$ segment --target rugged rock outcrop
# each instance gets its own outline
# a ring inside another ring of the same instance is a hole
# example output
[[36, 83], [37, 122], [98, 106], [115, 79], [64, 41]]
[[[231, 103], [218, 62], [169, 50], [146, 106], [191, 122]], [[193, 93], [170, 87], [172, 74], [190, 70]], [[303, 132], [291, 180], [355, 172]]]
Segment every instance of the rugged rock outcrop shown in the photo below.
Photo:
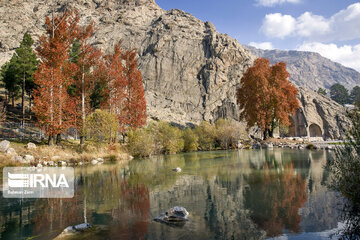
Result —
[[329, 139], [341, 139], [344, 135], [344, 129], [348, 129], [351, 126], [343, 106], [322, 95], [307, 89], [300, 87], [299, 90], [299, 94], [300, 108], [293, 117], [292, 128], [290, 128], [290, 136], [305, 137]]
[[282, 61], [287, 62], [287, 68], [290, 74], [290, 80], [299, 86], [305, 87], [314, 90], [318, 90], [319, 87], [329, 89], [334, 83], [339, 83], [350, 89], [360, 84], [360, 73], [353, 69], [344, 66], [328, 59], [315, 52], [296, 51], [274, 50], [261, 50], [250, 46], [246, 46], [256, 57], [264, 57], [270, 59], [272, 63]]
[[[121, 39], [123, 48], [137, 48], [139, 56], [139, 67], [143, 75], [147, 104], [147, 110], [149, 118], [164, 120], [181, 124], [198, 123], [203, 120], [214, 122], [221, 117], [239, 119], [239, 112], [236, 102], [235, 93], [244, 72], [253, 63], [255, 56], [234, 39], [225, 34], [219, 34], [211, 22], [204, 22], [180, 10], [163, 10], [152, 0], [111, 0], [107, 1], [93, 0], [53, 0], [49, 1], [41, 0], [10, 1], [4, 0], [0, 9], [0, 65], [9, 59], [12, 53], [19, 43], [25, 31], [29, 31], [36, 40], [43, 32], [44, 18], [53, 11], [60, 11], [67, 7], [74, 7], [79, 11], [82, 23], [87, 23], [93, 20], [98, 29], [93, 39], [93, 45], [107, 52], [111, 51], [116, 43]], [[343, 118], [344, 109], [332, 102], [327, 100], [326, 107], [330, 110], [334, 105], [337, 111], [322, 109], [327, 113], [326, 118], [329, 123], [323, 124], [324, 128], [330, 128], [329, 132], [334, 132], [337, 127], [336, 122], [328, 119], [335, 118], [336, 114]], [[320, 119], [319, 110], [312, 117]], [[307, 85], [297, 81], [298, 85]], [[338, 136], [329, 134], [332, 137]]]

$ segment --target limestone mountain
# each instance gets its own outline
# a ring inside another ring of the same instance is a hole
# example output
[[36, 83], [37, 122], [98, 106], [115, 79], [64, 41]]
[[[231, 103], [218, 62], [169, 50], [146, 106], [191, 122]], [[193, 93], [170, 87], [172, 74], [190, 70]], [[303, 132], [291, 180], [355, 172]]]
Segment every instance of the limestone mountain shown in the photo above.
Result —
[[20, 38], [25, 31], [29, 31], [35, 39], [41, 35], [45, 16], [50, 14], [53, 10], [60, 11], [67, 6], [76, 8], [79, 12], [84, 23], [94, 20], [98, 30], [93, 40], [94, 45], [106, 51], [111, 50], [116, 42], [122, 39], [124, 48], [137, 48], [140, 56], [139, 64], [144, 80], [149, 116], [183, 124], [190, 123], [197, 123], [203, 120], [215, 121], [219, 116], [228, 116], [237, 118], [237, 112], [235, 102], [235, 90], [245, 69], [251, 65], [254, 58], [250, 51], [246, 50], [235, 40], [224, 34], [219, 34], [211, 23], [200, 21], [191, 15], [179, 10], [163, 11], [153, 0], [132, 0], [88, 1], [84, 0], [68, 1], [64, 0], [40, 1], [30, 0], [26, 1], [8, 1], [1, 7], [0, 20], [1, 63], [9, 59], [12, 51], [16, 48]]
[[[28, 31], [36, 41], [43, 31], [45, 17], [54, 12], [58, 12], [68, 7], [78, 9], [82, 23], [88, 23], [93, 20], [98, 29], [92, 40], [94, 46], [100, 48], [106, 52], [111, 51], [116, 43], [121, 39], [123, 48], [137, 48], [139, 56], [139, 67], [143, 75], [147, 104], [147, 113], [150, 118], [169, 121], [183, 125], [193, 123], [198, 123], [203, 120], [214, 122], [221, 117], [239, 119], [239, 112], [236, 102], [235, 92], [245, 71], [253, 63], [255, 56], [237, 41], [225, 34], [220, 34], [210, 22], [204, 22], [183, 11], [174, 9], [167, 11], [163, 10], [152, 0], [31, 0], [2, 0], [0, 10], [0, 65], [11, 58], [12, 53], [19, 43], [24, 32]], [[341, 131], [328, 131], [329, 127], [320, 126], [324, 135], [333, 138], [338, 138]], [[340, 119], [345, 119], [344, 109], [336, 105]], [[320, 115], [320, 110], [311, 113]], [[331, 129], [338, 127], [335, 122]], [[334, 119], [335, 116], [323, 115]]]
[[331, 60], [321, 56], [320, 54], [314, 52], [296, 51], [274, 50], [262, 50], [250, 46], [246, 46], [255, 56], [268, 58], [272, 63], [282, 61], [287, 62], [287, 68], [290, 74], [290, 80], [299, 86], [302, 86], [316, 91], [319, 87], [329, 89], [334, 83], [340, 83], [350, 90], [355, 86], [360, 85], [360, 73], [353, 69], [344, 66]]

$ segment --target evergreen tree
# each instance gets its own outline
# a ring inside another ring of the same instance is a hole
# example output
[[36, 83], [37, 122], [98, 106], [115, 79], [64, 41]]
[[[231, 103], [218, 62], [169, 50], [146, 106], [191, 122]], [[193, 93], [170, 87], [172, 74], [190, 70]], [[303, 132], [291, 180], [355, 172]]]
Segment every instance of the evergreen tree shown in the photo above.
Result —
[[17, 84], [21, 84], [22, 104], [22, 125], [24, 125], [25, 119], [25, 97], [26, 89], [31, 92], [34, 87], [33, 75], [37, 68], [37, 61], [36, 56], [33, 51], [32, 46], [34, 42], [29, 33], [25, 33], [22, 41], [19, 48], [15, 50], [12, 61], [10, 61], [10, 64], [14, 64], [15, 76], [17, 80], [15, 81]]
[[12, 100], [12, 106], [14, 107], [15, 100], [19, 98], [21, 94], [21, 90], [20, 86], [17, 81], [16, 75], [16, 71], [14, 62], [13, 57], [11, 60], [3, 65], [1, 69], [1, 77], [8, 95], [8, 98]]
[[325, 89], [321, 88], [320, 87], [317, 91], [317, 93], [325, 96], [327, 93]]
[[340, 104], [344, 104], [348, 103], [349, 99], [349, 97], [348, 90], [342, 85], [338, 83], [333, 85], [332, 85], [330, 89], [330, 95], [331, 99], [339, 103]]
[[350, 103], [354, 104], [355, 105], [359, 105], [360, 103], [360, 86], [355, 86], [352, 90], [350, 94], [349, 99]]

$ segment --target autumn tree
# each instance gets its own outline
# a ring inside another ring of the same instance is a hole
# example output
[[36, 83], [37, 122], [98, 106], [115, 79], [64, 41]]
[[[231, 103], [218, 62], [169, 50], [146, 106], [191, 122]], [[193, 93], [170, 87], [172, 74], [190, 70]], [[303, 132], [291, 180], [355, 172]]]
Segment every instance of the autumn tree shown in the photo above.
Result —
[[53, 144], [54, 136], [58, 136], [58, 140], [61, 133], [63, 131], [73, 124], [75, 106], [73, 101], [70, 97], [67, 90], [73, 81], [72, 74], [75, 70], [74, 66], [69, 59], [69, 51], [76, 35], [77, 35], [79, 18], [78, 14], [67, 10], [56, 16], [52, 15], [52, 18], [47, 17], [45, 22], [46, 34], [40, 38], [39, 45], [36, 50], [40, 61], [39, 67], [34, 76], [34, 80], [38, 87], [34, 93], [35, 112], [40, 125], [46, 132], [49, 137], [49, 145]]
[[142, 78], [142, 76], [138, 68], [138, 60], [136, 55], [136, 51], [123, 51], [120, 47], [120, 43], [115, 46], [114, 53], [106, 57], [106, 61], [108, 77], [108, 93], [109, 91], [108, 104], [111, 112], [115, 113], [118, 117], [121, 132], [123, 133], [128, 129], [133, 129], [145, 125], [146, 121], [146, 103]]
[[96, 68], [101, 56], [101, 52], [97, 50], [90, 44], [89, 39], [93, 36], [94, 32], [94, 23], [92, 22], [85, 27], [80, 27], [80, 28], [77, 40], [73, 44], [70, 53], [70, 60], [76, 65], [77, 69], [74, 78], [75, 78], [74, 87], [74, 93], [76, 100], [76, 111], [81, 120], [77, 122], [77, 126], [80, 130], [80, 144], [84, 144], [84, 129], [83, 129], [85, 122], [86, 117], [90, 110], [91, 109], [90, 104], [91, 98], [90, 100], [91, 93], [94, 88], [94, 68]]
[[97, 109], [92, 113], [86, 117], [83, 128], [83, 134], [88, 135], [89, 139], [93, 140], [101, 144], [101, 143], [106, 142], [110, 143], [114, 141], [117, 137], [118, 125], [117, 119], [115, 115], [106, 110]]
[[237, 90], [237, 102], [242, 111], [240, 117], [241, 119], [246, 120], [248, 127], [257, 125], [263, 132], [264, 139], [267, 139], [268, 136], [273, 137], [273, 131], [279, 124], [284, 125], [289, 125], [289, 115], [293, 115], [299, 106], [297, 98], [297, 88], [288, 81], [289, 75], [286, 69], [286, 63], [280, 62], [270, 66], [270, 61], [265, 58], [259, 58], [255, 60], [254, 65], [247, 70], [241, 80], [241, 86]]

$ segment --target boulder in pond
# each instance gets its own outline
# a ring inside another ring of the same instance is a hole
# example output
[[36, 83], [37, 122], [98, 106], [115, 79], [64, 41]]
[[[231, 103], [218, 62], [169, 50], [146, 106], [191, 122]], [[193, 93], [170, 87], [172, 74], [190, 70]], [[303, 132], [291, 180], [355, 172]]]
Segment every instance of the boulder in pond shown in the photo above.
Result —
[[185, 208], [180, 206], [176, 206], [172, 208], [161, 214], [154, 219], [155, 221], [172, 225], [181, 225], [185, 224], [186, 221], [188, 221], [188, 216], [189, 214]]
[[5, 152], [10, 146], [10, 142], [6, 140], [4, 140], [0, 142], [0, 150], [1, 152]]

